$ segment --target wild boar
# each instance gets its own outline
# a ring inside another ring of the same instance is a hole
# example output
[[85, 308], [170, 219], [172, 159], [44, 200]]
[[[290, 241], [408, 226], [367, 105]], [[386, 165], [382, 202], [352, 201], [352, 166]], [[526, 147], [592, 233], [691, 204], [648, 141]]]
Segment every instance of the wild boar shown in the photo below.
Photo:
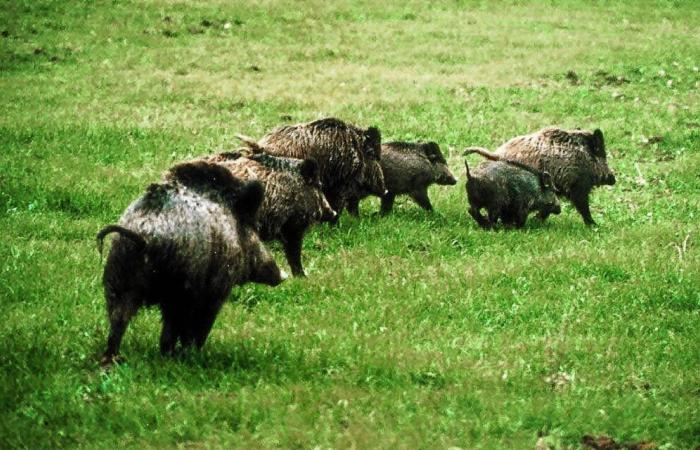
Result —
[[312, 159], [303, 159], [279, 157], [262, 153], [245, 156], [239, 154], [222, 153], [204, 159], [221, 165], [230, 171], [236, 178], [261, 181], [265, 188], [265, 195], [256, 217], [256, 228], [264, 241], [279, 240], [283, 245], [286, 257], [294, 276], [305, 276], [301, 260], [302, 241], [307, 230], [313, 223], [333, 221], [337, 215], [328, 202], [321, 190], [320, 176], [317, 163]]
[[[365, 167], [367, 161], [379, 161], [381, 156], [381, 135], [379, 129], [375, 127], [363, 129], [334, 118], [326, 118], [306, 123], [280, 127], [267, 134], [257, 142], [239, 135], [240, 139], [255, 151], [263, 151], [272, 155], [299, 158], [311, 158], [316, 160], [318, 164], [324, 193], [332, 208], [340, 215], [348, 195], [359, 185], [364, 185]], [[384, 184], [382, 175], [380, 183], [382, 188]]]
[[[554, 192], [550, 175], [546, 172], [541, 173], [526, 166], [499, 161], [483, 163], [470, 173], [468, 164], [465, 158], [465, 163], [467, 179], [466, 190], [470, 206], [469, 213], [482, 228], [488, 229], [494, 227], [500, 219], [504, 226], [520, 228], [524, 226], [530, 212], [537, 211], [545, 217], [551, 214], [559, 214], [561, 210], [559, 201]], [[469, 148], [464, 155], [474, 152], [479, 152]], [[482, 207], [487, 211], [487, 216], [483, 216], [481, 212]]]
[[509, 161], [518, 161], [541, 171], [550, 172], [557, 194], [571, 201], [587, 225], [596, 225], [590, 213], [589, 196], [594, 187], [602, 185], [614, 185], [616, 181], [614, 174], [608, 166], [604, 138], [601, 129], [596, 129], [592, 132], [584, 130], [575, 130], [569, 131], [554, 127], [549, 127], [528, 135], [513, 138], [501, 146], [494, 152], [496, 156]]
[[[384, 175], [387, 193], [381, 197], [381, 213], [385, 215], [391, 212], [396, 196], [405, 194], [410, 196], [415, 202], [425, 210], [432, 211], [433, 208], [428, 196], [428, 189], [431, 184], [446, 185], [454, 185], [458, 182], [450, 170], [438, 144], [434, 142], [420, 142], [416, 143], [404, 142], [390, 142], [382, 145], [380, 164]], [[370, 193], [362, 191], [361, 195], [352, 196], [348, 201], [348, 211], [358, 211], [359, 201]]]
[[261, 242], [253, 227], [253, 221], [265, 193], [260, 181], [243, 182], [234, 178], [224, 167], [202, 161], [177, 165], [170, 169], [164, 182], [150, 185], [145, 194], [130, 205], [116, 225], [108, 225], [96, 235], [100, 252], [105, 235], [116, 233], [104, 270], [103, 279], [110, 329], [106, 350], [102, 359], [103, 364], [110, 364], [118, 354], [122, 338], [130, 320], [141, 307], [159, 306], [163, 321], [159, 347], [163, 354], [172, 354], [178, 341], [183, 347], [204, 345], [218, 312], [233, 286], [250, 281], [275, 286], [282, 281], [281, 273], [272, 256]]

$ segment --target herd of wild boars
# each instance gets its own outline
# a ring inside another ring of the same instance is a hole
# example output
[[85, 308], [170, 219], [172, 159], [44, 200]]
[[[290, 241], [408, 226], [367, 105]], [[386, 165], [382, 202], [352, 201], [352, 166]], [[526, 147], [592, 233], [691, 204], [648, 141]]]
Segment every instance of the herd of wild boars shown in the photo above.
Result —
[[[144, 194], [128, 207], [117, 224], [104, 227], [97, 235], [99, 248], [107, 234], [115, 234], [104, 271], [103, 279], [110, 329], [103, 361], [107, 365], [116, 358], [123, 335], [132, 316], [142, 307], [157, 305], [162, 313], [161, 353], [171, 355], [179, 341], [181, 347], [203, 346], [221, 306], [233, 287], [250, 281], [275, 286], [285, 277], [262, 241], [280, 240], [293, 276], [305, 276], [301, 258], [302, 240], [309, 227], [318, 222], [336, 222], [343, 209], [357, 216], [360, 200], [373, 194], [381, 199], [381, 215], [391, 213], [396, 196], [407, 195], [425, 210], [433, 210], [427, 191], [430, 184], [453, 185], [457, 183], [437, 142], [382, 142], [378, 127], [361, 128], [331, 117], [297, 125], [279, 127], [258, 140], [238, 135], [244, 146], [240, 151], [206, 155], [171, 167], [160, 182], [150, 185]], [[615, 184], [615, 177], [607, 164], [603, 132], [546, 128], [535, 133], [511, 139], [494, 152], [478, 147], [467, 148], [464, 155], [479, 154], [487, 160], [471, 169], [465, 159], [468, 212], [481, 228], [494, 228], [500, 221], [505, 227], [522, 228], [533, 211], [541, 221], [561, 212], [559, 196], [570, 200], [588, 225], [595, 225], [589, 209], [589, 193], [595, 186]]]

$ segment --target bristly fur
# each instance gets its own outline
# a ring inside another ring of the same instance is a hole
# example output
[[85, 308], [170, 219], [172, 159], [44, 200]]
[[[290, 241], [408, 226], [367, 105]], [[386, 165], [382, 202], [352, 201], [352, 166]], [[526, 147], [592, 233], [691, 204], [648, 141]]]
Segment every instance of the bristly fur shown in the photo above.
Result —
[[515, 160], [511, 160], [505, 157], [496, 154], [491, 152], [487, 149], [480, 147], [469, 147], [463, 152], [463, 156], [467, 156], [471, 154], [478, 154], [492, 161], [502, 162], [519, 168], [529, 172], [537, 176], [541, 181], [544, 176], [544, 172], [536, 169], [526, 164], [524, 164]]
[[365, 163], [369, 160], [379, 160], [381, 153], [381, 134], [377, 128], [363, 129], [334, 118], [325, 118], [311, 122], [279, 127], [266, 135], [256, 144], [265, 152], [272, 155], [306, 159], [311, 158], [315, 159], [319, 166], [323, 191], [334, 210], [340, 213], [347, 196], [358, 183], [362, 185], [365, 172]]
[[[432, 205], [428, 196], [428, 189], [431, 184], [448, 185], [455, 185], [456, 181], [447, 164], [438, 144], [434, 142], [390, 142], [382, 145], [382, 150], [380, 164], [387, 191], [381, 198], [381, 214], [387, 214], [392, 210], [395, 197], [399, 195], [408, 195], [420, 206], [426, 210], [432, 211]], [[359, 200], [371, 194], [378, 194], [365, 190], [357, 193], [348, 199], [348, 210], [355, 215], [359, 214]]]
[[182, 346], [203, 346], [217, 314], [233, 285], [251, 281], [274, 285], [281, 282], [280, 270], [249, 224], [261, 202], [263, 192], [261, 183], [236, 180], [226, 171], [207, 163], [178, 165], [168, 172], [166, 183], [150, 186], [147, 192], [128, 207], [118, 224], [105, 227], [98, 234], [98, 244], [109, 233], [116, 233], [104, 270], [103, 281], [111, 329], [102, 363], [110, 364], [118, 353], [123, 334], [131, 318], [142, 306], [159, 305], [164, 319], [160, 343], [163, 354], [171, 354], [178, 340]]
[[579, 130], [564, 130], [553, 126], [528, 135], [513, 138], [497, 149], [494, 153], [511, 161], [517, 161], [542, 171], [546, 171], [551, 174], [558, 193], [571, 201], [583, 218], [587, 226], [595, 224], [590, 212], [589, 201], [590, 192], [594, 187], [602, 185], [614, 185], [616, 180], [607, 163], [605, 144], [602, 132], [598, 129], [593, 131]]
[[262, 184], [255, 182], [249, 182], [245, 183], [235, 177], [225, 168], [219, 164], [200, 160], [182, 163], [173, 166], [165, 175], [165, 179], [169, 181], [175, 181], [214, 201], [219, 201], [226, 205], [244, 221], [254, 217], [264, 195], [264, 188]]
[[292, 272], [296, 276], [304, 275], [301, 257], [302, 239], [308, 227], [314, 223], [334, 219], [335, 214], [322, 192], [317, 162], [311, 159], [304, 160], [295, 158], [281, 157], [261, 153], [232, 160], [218, 160], [216, 156], [203, 158], [207, 160], [216, 159], [220, 165], [236, 177], [243, 179], [256, 179], [265, 186], [265, 196], [257, 215], [255, 225], [263, 240], [281, 240]]
[[[500, 161], [483, 163], [471, 172], [465, 158], [465, 164], [467, 179], [466, 189], [470, 206], [469, 213], [482, 228], [493, 228], [499, 220], [505, 225], [519, 228], [524, 226], [530, 212], [538, 211], [541, 218], [545, 218], [550, 214], [559, 214], [560, 208], [558, 200], [552, 188], [550, 174], [543, 173], [541, 177], [528, 170], [523, 169], [515, 165]], [[487, 216], [482, 216], [481, 209], [487, 210]]]

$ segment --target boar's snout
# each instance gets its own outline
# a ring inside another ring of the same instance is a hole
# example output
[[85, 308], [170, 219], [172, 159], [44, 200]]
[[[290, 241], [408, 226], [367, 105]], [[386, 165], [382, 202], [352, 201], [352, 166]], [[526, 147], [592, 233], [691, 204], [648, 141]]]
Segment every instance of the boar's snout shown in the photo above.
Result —
[[604, 184], [612, 186], [616, 184], [616, 179], [614, 174], [610, 173], [605, 179], [604, 182]]
[[332, 208], [330, 204], [322, 193], [319, 193], [320, 197], [321, 197], [320, 214], [317, 215], [316, 219], [322, 222], [331, 222], [335, 220], [338, 215], [336, 211]]
[[285, 278], [277, 265], [273, 260], [256, 268], [251, 279], [254, 282], [271, 286], [278, 286]]
[[457, 183], [457, 179], [450, 173], [443, 179], [442, 179], [440, 184], [447, 185], [456, 185]]
[[434, 170], [434, 174], [436, 171], [435, 183], [442, 185], [453, 185], [457, 184], [457, 180], [449, 169], [446, 164], [437, 164]]
[[250, 279], [252, 282], [274, 286], [279, 285], [284, 279], [280, 269], [269, 250], [267, 250], [261, 242], [255, 242], [256, 247], [254, 251], [252, 269]]

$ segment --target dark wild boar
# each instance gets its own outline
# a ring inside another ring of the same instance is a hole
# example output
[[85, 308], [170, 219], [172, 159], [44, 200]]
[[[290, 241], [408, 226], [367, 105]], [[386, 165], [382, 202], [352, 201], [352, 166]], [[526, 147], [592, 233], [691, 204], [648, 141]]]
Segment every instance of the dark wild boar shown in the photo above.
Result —
[[337, 214], [330, 206], [321, 189], [318, 166], [315, 160], [280, 157], [269, 155], [263, 153], [245, 156], [236, 154], [222, 153], [204, 159], [221, 165], [230, 171], [236, 178], [261, 181], [265, 188], [265, 196], [256, 218], [256, 228], [263, 240], [279, 240], [283, 245], [286, 257], [294, 276], [305, 276], [301, 260], [302, 243], [305, 232], [314, 223], [334, 220]]
[[[520, 228], [524, 226], [530, 212], [537, 211], [543, 218], [551, 214], [559, 214], [561, 210], [559, 202], [554, 192], [550, 175], [546, 172], [541, 173], [524, 165], [501, 162], [484, 162], [471, 172], [465, 158], [467, 181], [466, 187], [468, 199], [470, 205], [469, 213], [482, 228], [488, 229], [494, 227], [499, 220], [507, 227], [513, 227]], [[480, 149], [468, 149], [464, 154], [480, 153]], [[482, 208], [486, 210], [487, 216], [481, 214]]]
[[[365, 185], [364, 180], [366, 173], [365, 164], [369, 161], [379, 161], [381, 154], [381, 135], [379, 129], [375, 127], [363, 129], [334, 118], [326, 118], [306, 123], [280, 127], [265, 135], [257, 142], [243, 136], [238, 136], [255, 151], [255, 147], [270, 154], [304, 159], [309, 158], [315, 159], [318, 163], [324, 193], [332, 208], [340, 215], [348, 195], [360, 185]], [[384, 184], [382, 176], [380, 183], [382, 189]]]
[[[380, 164], [384, 175], [387, 193], [381, 197], [381, 214], [388, 214], [392, 210], [394, 202], [396, 196], [405, 194], [410, 196], [415, 202], [425, 210], [432, 211], [433, 208], [428, 196], [428, 189], [431, 184], [446, 185], [455, 185], [457, 181], [450, 170], [438, 144], [434, 142], [421, 142], [417, 143], [401, 142], [390, 142], [382, 145]], [[348, 211], [357, 211], [360, 200], [371, 193], [364, 192], [359, 196], [353, 196], [348, 202]]]
[[602, 185], [615, 185], [616, 179], [608, 165], [603, 134], [599, 128], [593, 131], [579, 130], [567, 131], [553, 126], [528, 135], [513, 138], [498, 148], [494, 153], [494, 159], [499, 158], [523, 163], [538, 170], [550, 172], [557, 194], [571, 201], [587, 225], [596, 225], [590, 213], [589, 194], [594, 187]]
[[261, 183], [237, 181], [223, 166], [202, 162], [178, 164], [167, 173], [165, 182], [150, 185], [146, 193], [128, 207], [117, 225], [106, 226], [96, 236], [101, 253], [104, 236], [116, 232], [105, 267], [103, 279], [110, 329], [106, 350], [102, 359], [103, 364], [110, 364], [118, 353], [122, 337], [130, 320], [142, 306], [159, 306], [163, 322], [159, 348], [163, 354], [172, 354], [178, 341], [185, 347], [194, 345], [201, 348], [205, 342], [215, 319], [232, 286], [251, 281], [275, 286], [282, 281], [280, 271], [272, 256], [261, 242], [253, 227], [254, 217], [263, 199], [264, 189]]

